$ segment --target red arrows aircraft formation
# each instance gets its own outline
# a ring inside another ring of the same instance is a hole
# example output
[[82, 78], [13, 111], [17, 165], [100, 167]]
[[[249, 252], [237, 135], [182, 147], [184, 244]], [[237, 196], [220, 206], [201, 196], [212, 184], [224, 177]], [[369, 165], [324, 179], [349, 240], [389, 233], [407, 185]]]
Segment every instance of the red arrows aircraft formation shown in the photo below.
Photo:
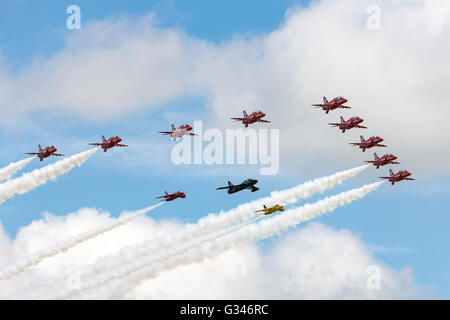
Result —
[[[330, 123], [328, 124], [334, 127], [338, 127], [344, 134], [346, 130], [354, 128], [362, 128], [366, 129], [368, 128], [359, 124], [365, 121], [361, 118], [356, 116], [346, 120], [341, 115], [340, 119], [340, 123]], [[346, 98], [338, 97], [328, 102], [327, 98], [323, 97], [324, 104], [313, 104], [312, 106], [321, 108], [328, 114], [330, 110], [341, 108], [350, 108], [352, 107], [342, 105], [348, 101]], [[357, 146], [364, 152], [373, 147], [387, 147], [386, 145], [380, 144], [384, 139], [378, 136], [373, 136], [366, 140], [360, 135], [361, 142], [349, 144]], [[376, 153], [374, 154], [374, 160], [366, 161], [365, 162], [373, 164], [378, 170], [380, 166], [384, 166], [390, 164], [400, 164], [394, 161], [398, 158], [392, 154], [385, 154], [380, 159]], [[404, 180], [416, 180], [408, 177], [412, 174], [408, 171], [402, 170], [396, 173], [389, 169], [390, 176], [386, 177], [380, 177], [378, 178], [387, 179], [393, 185], [397, 182]]]

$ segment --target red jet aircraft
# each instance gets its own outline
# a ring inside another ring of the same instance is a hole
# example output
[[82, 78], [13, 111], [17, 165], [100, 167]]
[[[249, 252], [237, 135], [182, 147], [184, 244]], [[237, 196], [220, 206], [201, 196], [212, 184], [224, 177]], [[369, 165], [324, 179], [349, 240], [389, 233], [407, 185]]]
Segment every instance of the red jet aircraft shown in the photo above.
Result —
[[121, 138], [117, 136], [111, 137], [107, 140], [106, 139], [103, 135], [102, 138], [103, 142], [101, 143], [89, 143], [89, 145], [101, 146], [101, 147], [106, 153], [108, 149], [115, 147], [128, 147], [128, 145], [120, 144], [119, 142], [123, 141], [122, 140]]
[[365, 140], [363, 136], [362, 135], [360, 136], [361, 142], [359, 143], [350, 143], [351, 145], [355, 145], [359, 146], [362, 150], [364, 152], [366, 151], [364, 150], [374, 147], [387, 147], [386, 145], [378, 144], [380, 143], [384, 140], [381, 137], [377, 136], [373, 136], [366, 140]]
[[37, 155], [37, 157], [41, 160], [39, 161], [43, 161], [43, 159], [52, 156], [64, 156], [63, 154], [59, 154], [55, 153], [57, 150], [57, 148], [53, 146], [47, 147], [44, 149], [42, 149], [41, 145], [38, 145], [39, 151], [38, 153], [26, 153], [24, 154], [33, 155]]
[[166, 190], [165, 192], [165, 195], [158, 197], [156, 197], [156, 199], [160, 198], [164, 198], [165, 199], [161, 201], [170, 201], [174, 200], [178, 198], [186, 198], [186, 197], [185, 193], [178, 191], [177, 192], [172, 194], [168, 194]]
[[244, 109], [243, 114], [244, 118], [230, 118], [233, 120], [242, 122], [245, 126], [246, 127], [248, 127], [248, 125], [253, 123], [258, 122], [270, 123], [270, 121], [264, 120], [261, 119], [267, 115], [261, 111], [256, 111], [248, 115], [246, 111]]
[[404, 180], [416, 180], [412, 178], [408, 178], [411, 174], [411, 173], [405, 170], [400, 171], [394, 174], [392, 170], [390, 169], [389, 168], [390, 176], [388, 177], [378, 177], [384, 179], [388, 179], [391, 183], [393, 186], [395, 182], [398, 182]]
[[341, 129], [344, 134], [346, 129], [347, 130], [348, 130], [352, 128], [362, 128], [367, 129], [367, 127], [359, 125], [361, 123], [364, 121], [362, 118], [356, 116], [346, 120], [341, 116], [341, 118], [340, 116], [341, 122], [339, 123], [330, 123], [328, 124], [334, 127], [339, 127], [340, 131]]
[[185, 135], [195, 136], [197, 135], [188, 131], [190, 131], [194, 128], [188, 124], [182, 125], [181, 124], [177, 130], [173, 123], [171, 126], [172, 131], [168, 131], [158, 132], [165, 135], [169, 135], [172, 137], [173, 141], [176, 141], [178, 137], [179, 138]]
[[386, 154], [379, 158], [375, 152], [374, 154], [374, 159], [376, 160], [368, 161], [363, 161], [367, 163], [372, 163], [375, 167], [376, 165], [376, 169], [379, 169], [380, 166], [383, 166], [389, 164], [399, 164], [399, 162], [397, 162], [393, 161], [397, 159], [397, 157], [392, 154]]
[[328, 114], [330, 110], [333, 110], [339, 108], [352, 108], [348, 106], [346, 106], [342, 105], [348, 101], [348, 100], [340, 96], [339, 96], [330, 101], [328, 101], [326, 97], [323, 97], [323, 104], [313, 104], [312, 106], [321, 108]]

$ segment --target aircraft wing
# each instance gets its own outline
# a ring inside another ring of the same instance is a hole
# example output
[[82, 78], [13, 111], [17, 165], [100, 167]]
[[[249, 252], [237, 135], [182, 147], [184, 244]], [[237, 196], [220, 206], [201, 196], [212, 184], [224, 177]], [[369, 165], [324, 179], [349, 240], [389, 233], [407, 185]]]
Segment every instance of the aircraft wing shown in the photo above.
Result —
[[384, 179], [389, 179], [391, 177], [378, 177]]
[[219, 187], [215, 189], [217, 190], [224, 189], [228, 189], [231, 187], [229, 186], [225, 187]]
[[259, 210], [255, 211], [255, 213], [264, 212], [266, 211], [264, 210]]
[[229, 118], [236, 121], [241, 121], [245, 120], [245, 118]]
[[263, 120], [261, 119], [259, 120], [258, 121], [258, 122], [269, 123], [271, 122], [267, 120]]
[[33, 155], [38, 155], [41, 153], [26, 153], [24, 154]]
[[359, 125], [356, 125], [355, 128], [363, 128], [367, 129], [367, 127]]
[[101, 146], [104, 144], [102, 143], [89, 143], [89, 145]]
[[391, 164], [401, 164], [398, 162], [391, 162]]
[[188, 135], [193, 136], [198, 136], [198, 134], [191, 133], [187, 133]]
[[372, 160], [370, 161], [365, 161], [363, 162], [370, 163], [374, 163], [376, 162]]
[[377, 144], [376, 147], [387, 147], [387, 145], [385, 145]]
[[328, 105], [322, 104], [312, 104], [312, 106], [317, 107], [323, 107]]
[[54, 153], [54, 154], [51, 155], [55, 156], [64, 156], [64, 154], [59, 154]]
[[164, 131], [162, 132], [157, 132], [160, 133], [168, 135], [173, 133], [172, 132]]
[[341, 106], [338, 107], [341, 108], [346, 108], [350, 109], [352, 107], [346, 106], [341, 105]]
[[116, 146], [121, 147], [130, 147], [128, 145], [120, 144], [116, 144]]
[[358, 146], [362, 144], [363, 143], [348, 143], [352, 145], [357, 145]]
[[340, 123], [329, 123], [329, 125], [334, 126], [338, 126], [342, 124]]
[[416, 180], [413, 178], [405, 178], [405, 180]]

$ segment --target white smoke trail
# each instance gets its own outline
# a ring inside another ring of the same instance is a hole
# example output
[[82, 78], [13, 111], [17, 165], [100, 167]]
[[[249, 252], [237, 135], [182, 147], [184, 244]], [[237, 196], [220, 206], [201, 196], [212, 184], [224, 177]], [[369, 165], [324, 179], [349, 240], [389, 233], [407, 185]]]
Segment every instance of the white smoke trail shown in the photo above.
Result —
[[[365, 165], [355, 168], [339, 172], [332, 175], [315, 179], [286, 190], [272, 192], [270, 196], [241, 205], [232, 210], [218, 214], [210, 214], [204, 218], [200, 219], [196, 224], [187, 224], [180, 233], [174, 234], [169, 234], [159, 239], [155, 239], [141, 244], [138, 248], [134, 248], [134, 259], [140, 256], [144, 256], [149, 252], [155, 252], [165, 248], [169, 248], [179, 243], [186, 243], [197, 237], [225, 228], [230, 225], [244, 221], [254, 216], [254, 211], [261, 209], [263, 204], [270, 206], [277, 204], [282, 204], [284, 205], [292, 203], [299, 199], [308, 197], [315, 193], [322, 193], [326, 190], [333, 187], [354, 176], [368, 167], [370, 165]], [[90, 274], [95, 275], [109, 269], [117, 268], [121, 265], [129, 262], [129, 248], [127, 247], [120, 250], [117, 255], [120, 259], [104, 257], [103, 261], [90, 266]]]
[[76, 166], [80, 166], [94, 153], [99, 149], [95, 148], [72, 156], [56, 162], [39, 169], [33, 170], [32, 172], [26, 173], [16, 179], [10, 180], [0, 185], [0, 204], [11, 198], [16, 194], [23, 194], [45, 183], [49, 180], [54, 180], [59, 176], [69, 171]]
[[296, 225], [301, 222], [310, 220], [321, 214], [328, 212], [363, 197], [381, 185], [384, 181], [381, 181], [335, 195], [304, 206], [288, 210], [284, 213], [275, 216], [243, 227], [237, 231], [204, 243], [201, 238], [188, 243], [182, 243], [177, 246], [155, 253], [149, 251], [146, 257], [139, 259], [135, 259], [131, 248], [128, 252], [130, 259], [127, 264], [115, 269], [108, 273], [101, 273], [97, 277], [83, 278], [83, 285], [79, 290], [66, 292], [58, 298], [68, 298], [74, 295], [86, 293], [93, 289], [99, 288], [89, 295], [82, 297], [103, 297], [114, 298], [121, 297], [141, 282], [149, 278], [155, 277], [160, 273], [181, 265], [201, 261], [205, 258], [211, 258], [230, 249], [244, 245], [254, 240], [267, 238]]
[[0, 280], [6, 280], [24, 271], [30, 267], [36, 265], [45, 259], [65, 251], [79, 244], [127, 223], [147, 213], [164, 204], [164, 201], [157, 204], [134, 212], [128, 216], [122, 217], [112, 222], [87, 231], [65, 240], [59, 241], [57, 245], [44, 249], [32, 255], [25, 260], [20, 262], [15, 265], [0, 272]]
[[3, 168], [0, 169], [0, 182], [8, 179], [18, 171], [20, 170], [27, 165], [30, 161], [34, 159], [34, 157], [30, 157], [16, 162], [11, 163], [7, 166]]

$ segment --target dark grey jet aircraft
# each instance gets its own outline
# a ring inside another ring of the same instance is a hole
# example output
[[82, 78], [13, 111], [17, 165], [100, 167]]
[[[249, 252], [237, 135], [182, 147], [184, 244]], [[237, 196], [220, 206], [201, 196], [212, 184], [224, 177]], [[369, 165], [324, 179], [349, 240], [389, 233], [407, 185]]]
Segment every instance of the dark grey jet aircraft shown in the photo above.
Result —
[[254, 186], [258, 181], [256, 180], [250, 179], [245, 180], [245, 181], [238, 185], [233, 185], [229, 180], [228, 182], [228, 186], [226, 187], [220, 187], [215, 190], [224, 189], [228, 189], [228, 191], [226, 191], [230, 194], [234, 193], [247, 189], [252, 190], [250, 191], [254, 192], [260, 189]]

